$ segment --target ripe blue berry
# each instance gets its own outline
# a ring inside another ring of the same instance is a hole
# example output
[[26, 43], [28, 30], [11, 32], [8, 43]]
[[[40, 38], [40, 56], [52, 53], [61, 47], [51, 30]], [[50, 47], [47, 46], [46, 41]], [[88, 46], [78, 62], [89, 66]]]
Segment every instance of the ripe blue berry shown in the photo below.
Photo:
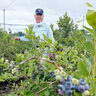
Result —
[[87, 82], [83, 79], [80, 79], [79, 83], [82, 85], [85, 85], [86, 83]]
[[34, 72], [33, 75], [33, 79], [36, 79], [37, 74]]
[[66, 90], [65, 93], [67, 96], [71, 96], [72, 92], [72, 90]]
[[63, 93], [61, 89], [59, 89], [58, 92], [59, 95], [62, 96], [63, 96], [64, 93]]
[[55, 77], [54, 72], [50, 72], [50, 77], [54, 77], [54, 75]]
[[66, 81], [65, 84], [65, 88], [68, 89], [72, 89], [72, 83], [70, 81]]
[[14, 66], [15, 66], [15, 63], [11, 64]]
[[82, 93], [85, 91], [85, 87], [82, 85], [81, 84], [78, 88], [79, 92], [83, 92]]
[[78, 93], [79, 92], [79, 88], [77, 84], [75, 87], [75, 89]]
[[85, 89], [86, 90], [90, 90], [90, 88], [88, 84], [86, 84], [84, 85]]
[[62, 92], [65, 92], [65, 86], [64, 85], [60, 85], [60, 88]]
[[72, 77], [70, 76], [68, 76], [67, 81], [71, 81], [72, 79]]
[[5, 91], [8, 92], [10, 88], [9, 87], [5, 87]]
[[13, 69], [14, 69], [13, 65], [12, 68]]
[[10, 67], [12, 66], [8, 65], [9, 68], [12, 68]]
[[62, 84], [65, 85], [66, 80], [64, 79], [62, 79]]
[[72, 88], [70, 89], [74, 90], [75, 89], [75, 85], [73, 84], [72, 83]]
[[16, 69], [20, 70], [22, 69], [18, 68]]

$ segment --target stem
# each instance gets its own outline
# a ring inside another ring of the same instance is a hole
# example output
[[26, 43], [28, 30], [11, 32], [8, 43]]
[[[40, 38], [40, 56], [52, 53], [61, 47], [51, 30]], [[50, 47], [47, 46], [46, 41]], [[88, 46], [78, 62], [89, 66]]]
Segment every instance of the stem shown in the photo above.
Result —
[[[57, 68], [60, 70], [62, 70], [58, 67], [60, 66], [57, 66], [57, 64], [55, 62], [47, 60], [48, 59], [37, 57], [32, 57], [30, 58], [29, 58], [21, 62], [20, 63], [20, 64], [24, 64], [24, 63], [29, 61], [33, 59], [37, 59], [45, 61], [52, 64]], [[42, 64], [39, 65], [44, 66]]]
[[[49, 86], [46, 87], [35, 93], [35, 96], [38, 96], [39, 93], [47, 89], [48, 87]], [[53, 84], [54, 83], [56, 82], [51, 82], [49, 85]]]
[[94, 81], [95, 77], [95, 72], [96, 62], [95, 58], [96, 60], [96, 44], [94, 39], [93, 41], [95, 49], [95, 55], [93, 57], [94, 61], [93, 72], [93, 77], [92, 75]]
[[35, 92], [35, 96], [38, 96], [38, 94], [48, 88], [49, 87], [46, 87], [44, 88], [36, 93]]
[[95, 89], [95, 83], [94, 85], [95, 81], [94, 83], [95, 76], [95, 72], [96, 64], [96, 42], [94, 37], [93, 42], [95, 49], [95, 55], [93, 56], [94, 62], [93, 69], [92, 73], [93, 71], [92, 76], [92, 88], [95, 96], [96, 96]]

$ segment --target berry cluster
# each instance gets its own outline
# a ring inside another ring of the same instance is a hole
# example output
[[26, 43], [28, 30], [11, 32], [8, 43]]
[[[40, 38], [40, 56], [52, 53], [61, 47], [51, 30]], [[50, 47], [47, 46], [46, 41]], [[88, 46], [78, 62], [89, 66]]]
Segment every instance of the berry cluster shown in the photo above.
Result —
[[50, 77], [53, 78], [55, 76], [54, 72], [50, 72]]
[[54, 71], [56, 77], [55, 77], [57, 81], [61, 82], [60, 83], [59, 87], [60, 87], [58, 91], [58, 94], [61, 96], [65, 95], [63, 96], [67, 95], [65, 96], [71, 96], [72, 95], [72, 91], [75, 90], [77, 92], [79, 92], [83, 94], [83, 96], [89, 96], [89, 90], [90, 88], [88, 84], [87, 84], [85, 79], [81, 79], [79, 80], [75, 78], [70, 77], [72, 76], [65, 75], [67, 74], [63, 71], [62, 67], [60, 72], [58, 69]]
[[17, 72], [17, 70], [20, 74], [20, 68], [17, 68], [16, 64], [12, 61], [11, 61], [9, 66], [7, 66], [11, 69], [12, 73], [13, 74]]
[[11, 64], [7, 66], [11, 69], [14, 69], [15, 68], [15, 64], [12, 60], [10, 63]]
[[[80, 92], [84, 94], [84, 96], [89, 96], [89, 88], [90, 90], [89, 86], [84, 79], [76, 80], [78, 79], [73, 78], [70, 76], [69, 75], [67, 79], [62, 79], [60, 86], [59, 84], [60, 88], [58, 91], [59, 95], [62, 96], [63, 96], [64, 93], [66, 96], [68, 96], [72, 95], [72, 90], [74, 90], [78, 92]], [[78, 83], [77, 84], [77, 82], [78, 82]]]

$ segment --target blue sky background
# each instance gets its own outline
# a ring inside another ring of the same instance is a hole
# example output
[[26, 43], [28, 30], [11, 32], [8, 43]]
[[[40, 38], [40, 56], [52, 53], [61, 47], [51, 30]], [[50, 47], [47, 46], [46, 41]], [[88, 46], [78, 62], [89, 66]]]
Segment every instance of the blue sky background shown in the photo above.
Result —
[[[3, 23], [3, 11], [2, 11], [5, 7], [6, 11], [6, 23], [19, 24], [31, 24], [35, 23], [34, 16], [34, 12], [36, 8], [40, 8], [44, 9], [45, 15], [44, 13], [45, 17], [44, 21], [49, 24], [51, 24], [51, 23], [55, 25], [56, 28], [56, 23], [60, 16], [64, 15], [66, 11], [68, 13], [68, 17], [69, 15], [74, 21], [76, 24], [76, 21], [82, 20], [84, 15], [84, 19], [85, 18], [87, 10], [90, 9], [90, 8], [86, 6], [86, 2], [88, 2], [94, 6], [96, 9], [95, 5], [96, 7], [96, 0], [0, 0], [0, 23]], [[6, 31], [8, 28], [12, 29], [13, 32], [22, 31], [24, 31], [26, 27], [22, 26], [6, 26]], [[82, 28], [83, 23], [82, 23], [83, 22], [79, 23], [79, 28]], [[85, 20], [84, 24], [87, 26], [88, 26], [87, 22]], [[2, 25], [1, 27], [3, 27]]]

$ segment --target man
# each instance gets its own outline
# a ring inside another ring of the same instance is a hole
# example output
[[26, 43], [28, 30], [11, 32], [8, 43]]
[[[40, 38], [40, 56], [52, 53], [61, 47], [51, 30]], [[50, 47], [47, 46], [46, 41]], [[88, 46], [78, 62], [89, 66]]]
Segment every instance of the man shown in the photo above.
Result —
[[[44, 40], [43, 34], [45, 34], [47, 37], [48, 38], [52, 39], [52, 42], [54, 42], [53, 33], [50, 27], [50, 26], [43, 22], [44, 18], [44, 11], [42, 9], [38, 8], [39, 9], [36, 9], [34, 17], [35, 17], [36, 22], [37, 23], [33, 25], [33, 30], [35, 33], [36, 37], [39, 36], [40, 36], [40, 39]], [[27, 41], [29, 40], [25, 38], [21, 38], [16, 36], [16, 37], [13, 38], [19, 40], [23, 41]], [[48, 55], [51, 57], [52, 57], [52, 54]]]

